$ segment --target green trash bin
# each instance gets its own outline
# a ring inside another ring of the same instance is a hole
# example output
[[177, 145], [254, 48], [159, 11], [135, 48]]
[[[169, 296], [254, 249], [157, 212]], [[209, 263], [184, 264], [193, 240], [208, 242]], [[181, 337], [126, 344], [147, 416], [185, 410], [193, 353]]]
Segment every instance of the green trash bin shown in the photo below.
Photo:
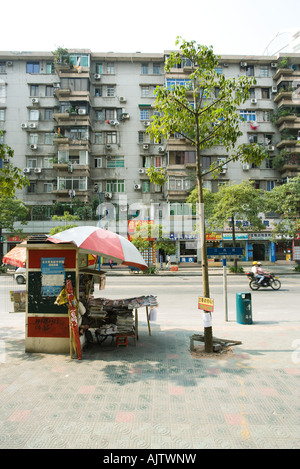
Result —
[[251, 293], [246, 292], [248, 293], [236, 293], [236, 306], [237, 322], [241, 324], [252, 324], [252, 308]]

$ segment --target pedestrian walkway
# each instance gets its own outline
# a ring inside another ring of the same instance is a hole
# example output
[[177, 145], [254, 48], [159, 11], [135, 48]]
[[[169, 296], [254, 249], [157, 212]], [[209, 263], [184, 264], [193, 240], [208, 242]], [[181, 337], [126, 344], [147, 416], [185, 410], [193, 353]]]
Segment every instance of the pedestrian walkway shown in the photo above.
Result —
[[290, 322], [287, 318], [281, 323], [243, 325], [231, 322], [225, 324], [221, 321], [215, 325], [219, 337], [241, 340], [242, 344], [232, 347], [231, 353], [210, 357], [194, 357], [189, 349], [191, 335], [202, 331], [185, 329], [181, 322], [179, 328], [170, 306], [170, 324], [162, 328], [159, 323], [152, 323], [152, 335], [149, 337], [146, 323], [141, 323], [139, 339], [136, 348], [129, 338], [129, 347], [117, 347], [109, 343], [92, 347], [85, 352], [82, 360], [72, 359], [66, 355], [28, 354], [24, 352], [25, 320], [24, 313], [13, 314], [1, 313], [0, 388], [0, 449], [58, 449], [77, 448], [81, 449], [158, 450], [184, 450], [188, 452], [199, 449], [284, 449], [299, 448], [300, 436], [300, 354], [299, 321]]

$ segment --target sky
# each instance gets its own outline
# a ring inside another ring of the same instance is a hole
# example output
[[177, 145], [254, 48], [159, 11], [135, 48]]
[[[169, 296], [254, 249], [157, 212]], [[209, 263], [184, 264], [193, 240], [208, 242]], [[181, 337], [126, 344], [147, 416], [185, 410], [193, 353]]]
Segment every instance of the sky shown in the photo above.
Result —
[[[290, 36], [282, 32], [291, 29], [300, 30], [300, 0], [264, 0], [249, 2], [238, 0], [168, 0], [113, 0], [109, 1], [97, 0], [60, 0], [46, 3], [40, 0], [20, 1], [5, 0], [1, 8], [0, 51], [54, 51], [57, 47], [89, 49], [93, 52], [130, 52], [161, 53], [165, 50], [176, 49], [175, 43], [176, 37], [180, 36], [188, 41], [193, 40], [200, 44], [212, 46], [215, 54], [230, 55], [272, 55]], [[271, 41], [279, 31], [280, 33], [274, 41]]]

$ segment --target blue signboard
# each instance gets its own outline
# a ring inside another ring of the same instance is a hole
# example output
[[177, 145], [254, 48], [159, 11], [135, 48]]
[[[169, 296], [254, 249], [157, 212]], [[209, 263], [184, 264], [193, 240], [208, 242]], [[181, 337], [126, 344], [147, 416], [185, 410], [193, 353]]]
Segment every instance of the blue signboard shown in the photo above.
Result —
[[224, 257], [222, 256], [229, 257], [243, 257], [243, 248], [239, 247], [225, 247], [221, 248], [207, 248], [207, 253], [208, 257]]

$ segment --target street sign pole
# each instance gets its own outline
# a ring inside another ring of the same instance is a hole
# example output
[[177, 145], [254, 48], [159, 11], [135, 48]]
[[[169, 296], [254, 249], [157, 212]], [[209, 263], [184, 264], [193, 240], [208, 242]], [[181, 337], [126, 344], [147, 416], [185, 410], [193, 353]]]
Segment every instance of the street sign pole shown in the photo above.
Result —
[[225, 320], [227, 323], [228, 319], [228, 310], [227, 291], [227, 271], [226, 258], [223, 258], [222, 263], [223, 261], [223, 286], [224, 300], [225, 316]]
[[222, 259], [223, 267], [223, 288], [224, 300], [225, 316], [225, 320], [228, 321], [228, 311], [227, 288], [227, 258], [243, 258], [244, 254], [243, 253], [243, 248], [237, 247], [225, 247], [221, 248], [207, 248], [207, 252], [208, 258], [215, 258]]

